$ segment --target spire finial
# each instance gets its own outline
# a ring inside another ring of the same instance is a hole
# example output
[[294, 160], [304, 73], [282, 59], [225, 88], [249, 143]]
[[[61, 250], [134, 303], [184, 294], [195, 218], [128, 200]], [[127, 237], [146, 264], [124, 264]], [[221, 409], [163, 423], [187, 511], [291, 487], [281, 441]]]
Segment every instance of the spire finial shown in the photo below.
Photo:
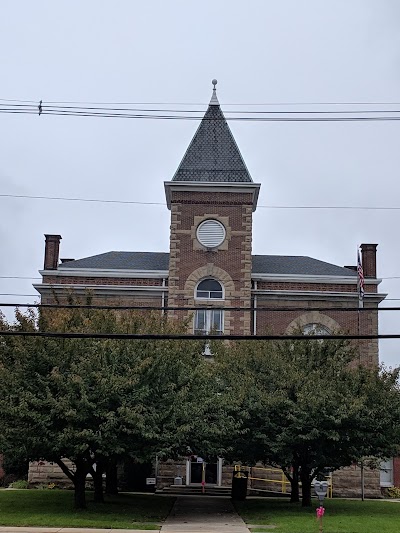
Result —
[[212, 82], [213, 88], [213, 92], [212, 97], [210, 101], [210, 105], [219, 105], [219, 102], [216, 93], [216, 87], [217, 83], [218, 83], [216, 79], [213, 79]]

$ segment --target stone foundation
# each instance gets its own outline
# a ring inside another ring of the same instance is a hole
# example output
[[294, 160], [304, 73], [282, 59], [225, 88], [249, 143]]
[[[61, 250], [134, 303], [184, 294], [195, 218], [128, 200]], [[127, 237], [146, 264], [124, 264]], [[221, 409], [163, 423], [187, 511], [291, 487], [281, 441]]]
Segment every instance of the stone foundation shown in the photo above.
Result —
[[[279, 469], [270, 469], [259, 466], [247, 468], [252, 479], [249, 480], [249, 487], [255, 490], [291, 493], [290, 484]], [[335, 471], [332, 475], [333, 497], [356, 498], [361, 498], [361, 469], [357, 466], [351, 466]], [[72, 483], [55, 463], [42, 461], [29, 463], [28, 482], [33, 485], [54, 483], [59, 487], [71, 487]], [[161, 489], [174, 484], [175, 477], [182, 476], [182, 484], [186, 486], [186, 460], [176, 461], [168, 460], [159, 464], [157, 480], [157, 488]], [[381, 498], [380, 479], [380, 471], [364, 468], [364, 493], [366, 498]], [[231, 486], [234, 465], [223, 465], [221, 486]], [[74, 465], [71, 461], [66, 460], [67, 466], [73, 469]], [[119, 468], [120, 476], [123, 470]]]
[[[65, 475], [57, 464], [45, 461], [34, 461], [29, 464], [28, 477], [28, 482], [32, 485], [49, 484], [53, 483], [59, 487], [64, 487], [68, 488], [73, 486], [72, 481]], [[74, 470], [74, 463], [66, 459], [65, 460], [65, 464], [72, 470]]]
[[167, 460], [167, 461], [159, 463], [157, 481], [157, 488], [160, 489], [174, 484], [174, 479], [178, 476], [182, 477], [182, 484], [186, 486], [186, 461], [177, 461]]
[[[333, 497], [356, 498], [361, 498], [361, 468], [358, 466], [351, 466], [335, 471], [332, 476], [333, 490]], [[364, 494], [366, 498], [381, 498], [380, 479], [380, 473], [379, 469], [374, 469], [364, 468]]]

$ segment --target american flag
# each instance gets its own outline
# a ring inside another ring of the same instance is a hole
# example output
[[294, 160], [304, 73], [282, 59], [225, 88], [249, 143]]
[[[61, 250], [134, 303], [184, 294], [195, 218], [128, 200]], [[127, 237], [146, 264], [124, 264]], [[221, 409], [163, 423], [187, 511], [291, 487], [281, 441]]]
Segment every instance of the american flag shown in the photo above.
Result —
[[360, 255], [360, 251], [358, 249], [357, 254], [357, 265], [358, 283], [359, 303], [359, 307], [362, 308], [363, 307], [364, 289], [364, 277], [362, 264]]

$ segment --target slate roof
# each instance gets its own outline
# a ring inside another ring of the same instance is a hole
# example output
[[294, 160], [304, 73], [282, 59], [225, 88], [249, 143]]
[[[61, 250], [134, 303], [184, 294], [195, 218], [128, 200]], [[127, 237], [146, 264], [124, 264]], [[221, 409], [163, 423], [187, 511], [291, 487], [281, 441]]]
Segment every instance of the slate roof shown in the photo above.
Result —
[[253, 182], [238, 147], [216, 98], [213, 97], [209, 106], [184, 156], [172, 180], [173, 181], [208, 182]]
[[[252, 255], [253, 264], [252, 269], [253, 274], [309, 275], [340, 276], [358, 276], [355, 271], [318, 260], [310, 257], [302, 256], [258, 255]], [[108, 270], [118, 269], [123, 270], [162, 270], [167, 271], [169, 267], [169, 254], [160, 252], [125, 252], [113, 251], [98, 255], [68, 262], [61, 265], [58, 270], [67, 270], [71, 268], [103, 269]]]
[[328, 263], [306, 256], [291, 256], [257, 255], [252, 255], [252, 271], [253, 275], [259, 273], [274, 274], [289, 275], [293, 274], [298, 275], [306, 275], [343, 276], [357, 276], [357, 273], [353, 270]]
[[112, 270], [115, 269], [154, 270], [169, 270], [169, 253], [147, 252], [130, 252], [112, 251], [106, 253], [63, 263], [59, 269], [79, 268]]

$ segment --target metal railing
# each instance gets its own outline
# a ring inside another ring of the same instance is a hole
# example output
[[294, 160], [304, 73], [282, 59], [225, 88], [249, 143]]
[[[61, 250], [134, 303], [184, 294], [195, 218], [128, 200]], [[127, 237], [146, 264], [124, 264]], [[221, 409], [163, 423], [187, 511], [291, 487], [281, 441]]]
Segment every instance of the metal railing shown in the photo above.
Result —
[[[234, 471], [248, 470], [250, 475], [248, 477], [250, 483], [248, 488], [251, 490], [270, 490], [268, 489], [254, 486], [254, 481], [268, 484], [267, 483], [275, 485], [272, 490], [272, 492], [279, 492], [283, 494], [290, 494], [290, 482], [287, 478], [282, 470], [278, 468], [268, 467], [263, 467], [255, 466], [251, 467], [240, 465], [234, 465]], [[331, 474], [325, 479], [328, 483], [328, 489], [327, 498], [333, 498], [333, 489], [332, 476]], [[257, 476], [258, 471], [265, 472], [265, 477], [261, 477]], [[311, 483], [314, 485], [315, 480]], [[299, 483], [300, 489], [301, 487], [301, 483]]]

